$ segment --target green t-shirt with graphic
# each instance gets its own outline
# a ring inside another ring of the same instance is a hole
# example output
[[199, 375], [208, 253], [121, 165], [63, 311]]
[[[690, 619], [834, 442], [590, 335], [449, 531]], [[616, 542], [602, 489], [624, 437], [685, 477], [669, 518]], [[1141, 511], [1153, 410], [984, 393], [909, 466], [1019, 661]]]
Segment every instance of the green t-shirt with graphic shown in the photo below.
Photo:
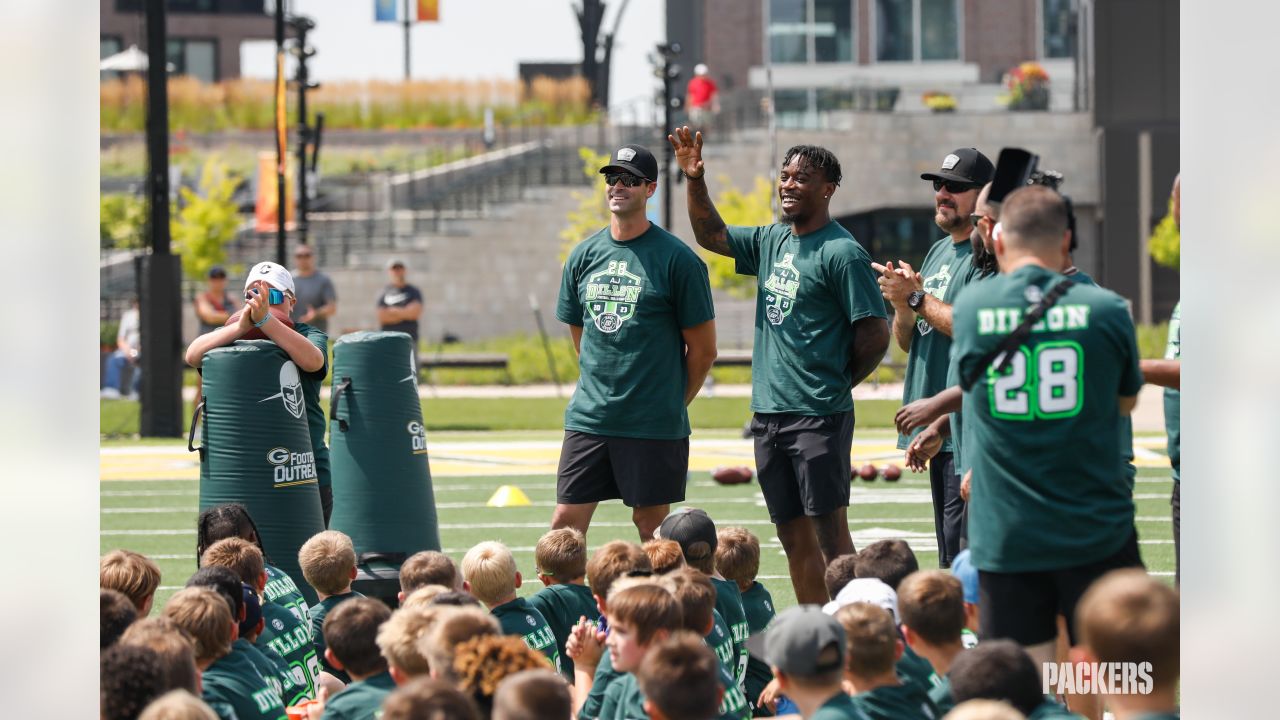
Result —
[[269, 564], [266, 564], [267, 582], [264, 589], [263, 595], [268, 601], [273, 602], [290, 611], [301, 621], [305, 624], [310, 624], [310, 610], [309, 605], [293, 580], [287, 573]]
[[594, 598], [589, 588], [581, 584], [558, 583], [544, 588], [528, 599], [528, 604], [542, 614], [555, 638], [555, 645], [560, 659], [561, 671], [571, 682], [574, 674], [574, 664], [565, 651], [565, 644], [570, 633], [581, 617], [585, 617], [594, 622], [599, 621], [599, 611]]
[[[760, 582], [754, 582], [750, 588], [741, 594], [742, 603], [748, 625], [750, 635], [755, 635], [766, 629], [775, 615], [773, 600], [768, 590]], [[749, 702], [753, 707], [760, 694], [774, 677], [768, 664], [748, 653], [744, 690]]]
[[[1091, 563], [1117, 552], [1133, 534], [1134, 502], [1122, 468], [1118, 397], [1136, 395], [1142, 384], [1134, 327], [1124, 300], [1110, 290], [1075, 283], [1032, 330], [1025, 345], [1018, 349], [1004, 373], [997, 376], [992, 367], [964, 394], [965, 460], [973, 469], [976, 485], [969, 503], [969, 540], [973, 565], [988, 572], [1045, 571]], [[964, 289], [953, 306], [954, 352], [962, 378], [1020, 322], [1025, 311], [1064, 276], [1039, 266], [1029, 265]]]
[[328, 700], [323, 717], [327, 720], [374, 720], [382, 715], [382, 705], [388, 695], [395, 690], [396, 684], [387, 670], [360, 681], [353, 682]]
[[525, 599], [518, 597], [512, 601], [493, 607], [491, 612], [499, 621], [503, 634], [521, 637], [529, 648], [544, 653], [557, 673], [562, 672], [560, 656], [555, 636], [545, 617]]
[[625, 242], [615, 242], [608, 226], [575, 246], [564, 265], [556, 315], [562, 323], [583, 327], [579, 354], [580, 378], [565, 412], [565, 429], [607, 436], [669, 440], [689, 437], [690, 429], [684, 398], [687, 376], [683, 331], [714, 319], [707, 266], [681, 239], [652, 224], [644, 234]]
[[323, 671], [330, 673], [345, 683], [351, 683], [350, 677], [346, 672], [331, 665], [325, 657], [326, 645], [322, 630], [324, 620], [328, 613], [339, 604], [350, 599], [365, 597], [360, 593], [353, 591], [348, 593], [326, 597], [311, 609], [311, 629], [314, 649]]
[[[1163, 395], [1165, 424], [1168, 440], [1167, 450], [1172, 470], [1172, 476], [1175, 483], [1180, 483], [1180, 389], [1166, 388]], [[1180, 360], [1180, 301], [1175, 307], [1169, 325], [1165, 359], [1173, 359]]]
[[280, 657], [293, 675], [295, 683], [304, 689], [308, 697], [316, 698], [317, 683], [321, 667], [315, 648], [309, 625], [302, 622], [293, 613], [274, 602], [267, 601], [262, 604], [264, 629], [253, 645], [269, 656], [274, 654]]
[[895, 686], [884, 686], [853, 696], [851, 702], [871, 720], [939, 720], [942, 715], [929, 697], [925, 689], [914, 683], [905, 683]]
[[[951, 337], [933, 328], [923, 317], [915, 316], [907, 359], [903, 389], [903, 404], [934, 396], [946, 388], [950, 357]], [[980, 274], [972, 263], [972, 243], [967, 239], [957, 244], [948, 235], [936, 242], [927, 254], [919, 270], [925, 291], [943, 303], [951, 305], [959, 291]], [[910, 441], [922, 428], [916, 428], [908, 435], [899, 434], [897, 448], [906, 449]], [[939, 452], [953, 452], [953, 438], [946, 438]]]
[[713, 628], [704, 638], [707, 645], [713, 649], [721, 663], [727, 668], [736, 669], [737, 648], [733, 641], [732, 633], [723, 616], [718, 609], [713, 609]]
[[578, 714], [578, 720], [597, 720], [603, 717], [604, 705], [608, 691], [625, 673], [615, 670], [612, 665], [609, 653], [606, 649], [602, 654], [593, 677], [591, 689]]
[[934, 669], [929, 661], [916, 653], [909, 645], [904, 644], [903, 653], [895, 664], [895, 672], [903, 682], [917, 685], [926, 692], [938, 683], [938, 677]]
[[952, 692], [949, 676], [942, 676], [938, 684], [928, 691], [929, 698], [934, 704], [940, 715], [944, 715], [952, 710], [956, 704]]
[[245, 653], [233, 651], [213, 662], [202, 674], [202, 698], [222, 720], [287, 720], [285, 708], [276, 690], [270, 686]]
[[734, 644], [734, 662], [729, 666], [740, 686], [745, 682], [746, 670], [749, 658], [749, 654], [746, 648], [746, 642], [751, 632], [742, 601], [742, 596], [736, 582], [723, 579], [709, 578], [716, 590], [716, 602], [715, 607], [727, 625]]
[[852, 698], [843, 691], [839, 691], [810, 716], [808, 720], [868, 720], [866, 714], [855, 705]]
[[331, 470], [329, 450], [324, 439], [328, 423], [320, 401], [320, 392], [329, 367], [328, 348], [328, 335], [320, 329], [302, 322], [297, 322], [293, 329], [318, 348], [324, 357], [324, 363], [321, 368], [313, 372], [304, 372], [299, 369], [300, 381], [304, 395], [309, 432], [317, 473], [317, 483], [319, 487], [331, 486]]
[[308, 698], [305, 685], [299, 686], [288, 666], [279, 655], [269, 650], [271, 657], [244, 638], [237, 638], [233, 643], [233, 652], [243, 654], [258, 671], [265, 681], [277, 694], [286, 707]]
[[[650, 717], [644, 710], [645, 699], [635, 675], [631, 673], [625, 673], [609, 690], [610, 698], [607, 702], [606, 714], [600, 716], [601, 720], [636, 720]], [[725, 693], [715, 720], [744, 720], [750, 717], [750, 712], [744, 695], [729, 671], [721, 664], [718, 675]]]
[[778, 224], [756, 227], [728, 227], [728, 241], [738, 273], [758, 277], [752, 367], [752, 411], [762, 413], [785, 413], [809, 416], [825, 416], [853, 410], [850, 360], [856, 339], [852, 323], [867, 317], [886, 318], [885, 306], [866, 250], [840, 225], [834, 221], [804, 236], [794, 236], [790, 225]]

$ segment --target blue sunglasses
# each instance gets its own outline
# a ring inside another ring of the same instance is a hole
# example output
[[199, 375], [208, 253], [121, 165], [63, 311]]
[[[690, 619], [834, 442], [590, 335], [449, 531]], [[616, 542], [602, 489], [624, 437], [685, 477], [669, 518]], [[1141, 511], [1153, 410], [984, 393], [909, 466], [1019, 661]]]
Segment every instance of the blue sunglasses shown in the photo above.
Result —
[[[285, 296], [281, 290], [274, 288], [268, 288], [268, 301], [270, 305], [279, 305], [284, 302]], [[249, 292], [256, 295], [259, 291], [255, 288], [249, 291]], [[246, 293], [246, 299], [249, 299], [249, 293]]]

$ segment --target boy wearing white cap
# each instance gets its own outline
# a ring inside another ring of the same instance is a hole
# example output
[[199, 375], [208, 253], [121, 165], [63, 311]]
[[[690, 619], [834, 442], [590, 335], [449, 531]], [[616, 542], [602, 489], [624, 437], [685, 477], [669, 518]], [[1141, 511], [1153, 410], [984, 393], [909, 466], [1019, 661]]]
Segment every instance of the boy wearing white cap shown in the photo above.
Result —
[[332, 510], [332, 499], [329, 454], [324, 438], [326, 422], [319, 400], [321, 385], [327, 373], [327, 335], [319, 329], [301, 322], [290, 324], [286, 322], [296, 302], [295, 286], [292, 275], [285, 267], [272, 262], [260, 262], [249, 271], [244, 287], [245, 303], [237, 323], [221, 327], [197, 337], [186, 350], [185, 359], [188, 365], [200, 369], [205, 353], [212, 349], [228, 345], [242, 338], [255, 328], [285, 351], [298, 368], [306, 407], [308, 423], [318, 475], [318, 482], [326, 527]]

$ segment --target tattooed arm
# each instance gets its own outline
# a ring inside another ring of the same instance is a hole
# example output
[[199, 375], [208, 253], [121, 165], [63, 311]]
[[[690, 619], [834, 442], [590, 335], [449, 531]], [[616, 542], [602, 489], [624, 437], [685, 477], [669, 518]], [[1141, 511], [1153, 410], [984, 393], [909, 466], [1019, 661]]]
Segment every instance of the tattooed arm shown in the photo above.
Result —
[[727, 226], [721, 218], [710, 198], [705, 179], [705, 168], [701, 156], [703, 140], [701, 132], [694, 133], [687, 126], [676, 129], [673, 135], [667, 136], [674, 149], [676, 161], [687, 178], [687, 205], [689, 217], [696, 241], [702, 247], [717, 254], [733, 257], [728, 240]]

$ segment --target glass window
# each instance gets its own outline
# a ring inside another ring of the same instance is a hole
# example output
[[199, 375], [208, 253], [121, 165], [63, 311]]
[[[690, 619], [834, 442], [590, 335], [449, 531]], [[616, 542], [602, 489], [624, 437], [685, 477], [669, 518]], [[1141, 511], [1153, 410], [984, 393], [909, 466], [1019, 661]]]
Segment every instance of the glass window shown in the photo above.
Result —
[[881, 61], [908, 61], [913, 59], [913, 37], [914, 33], [913, 0], [876, 0], [876, 60]]
[[920, 55], [922, 60], [959, 60], [959, 23], [955, 0], [920, 0], [921, 40]]
[[1075, 56], [1076, 38], [1076, 19], [1073, 0], [1042, 0], [1043, 58], [1070, 58]]
[[771, 61], [777, 63], [808, 63], [808, 0], [773, 0], [770, 4], [770, 21], [769, 30]]
[[185, 73], [202, 81], [211, 83], [217, 81], [216, 55], [215, 42], [208, 40], [194, 40], [187, 41], [184, 54], [185, 64]]
[[853, 58], [852, 10], [852, 0], [814, 0], [814, 58], [816, 62], [850, 62]]
[[[100, 37], [100, 60], [108, 58], [122, 51], [122, 42], [120, 38], [112, 36]], [[100, 71], [100, 81], [105, 80], [114, 79], [120, 77], [122, 73], [115, 71]]]

